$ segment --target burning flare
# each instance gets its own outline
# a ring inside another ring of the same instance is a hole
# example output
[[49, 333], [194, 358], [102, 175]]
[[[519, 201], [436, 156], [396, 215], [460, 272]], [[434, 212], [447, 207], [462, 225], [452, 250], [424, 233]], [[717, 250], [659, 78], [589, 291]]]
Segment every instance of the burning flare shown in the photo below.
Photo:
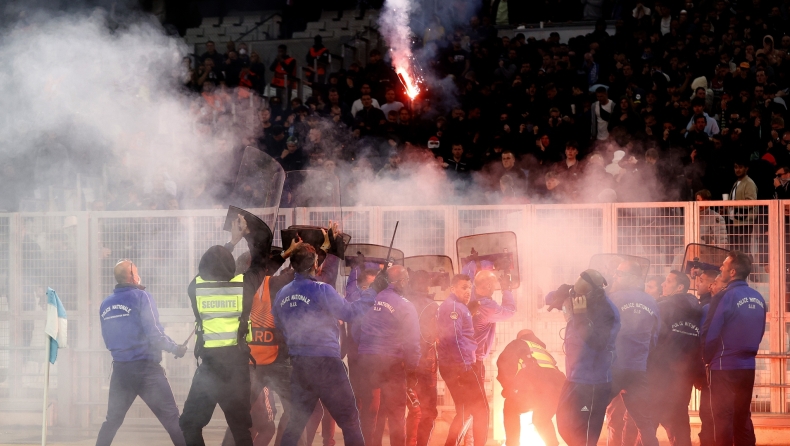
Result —
[[532, 411], [521, 414], [520, 419], [521, 424], [520, 443], [521, 446], [545, 446], [545, 442], [542, 439], [535, 428], [532, 419], [533, 412]]
[[394, 68], [409, 97], [413, 100], [421, 91], [420, 84], [424, 82], [421, 68], [414, 57], [411, 49], [412, 45], [411, 32], [409, 25], [409, 16], [414, 6], [411, 0], [386, 0], [384, 7], [379, 17], [380, 32], [390, 47], [390, 54]]

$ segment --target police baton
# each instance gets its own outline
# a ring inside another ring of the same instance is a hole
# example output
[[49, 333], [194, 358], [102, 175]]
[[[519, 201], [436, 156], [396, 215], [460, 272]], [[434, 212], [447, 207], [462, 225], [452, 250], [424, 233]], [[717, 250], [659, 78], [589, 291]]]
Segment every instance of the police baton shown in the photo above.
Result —
[[[196, 332], [196, 328], [194, 328], [191, 333], [188, 337], [184, 342], [185, 343], [180, 344], [180, 346], [185, 347], [189, 344], [188, 343], [192, 337]], [[174, 355], [175, 358], [179, 358], [178, 357]]]
[[388, 268], [392, 266], [393, 262], [390, 257], [392, 248], [394, 243], [394, 241], [397, 231], [399, 225], [399, 221], [396, 221], [396, 223], [389, 247], [387, 255], [385, 259], [386, 262], [383, 271], [385, 271], [386, 272]]

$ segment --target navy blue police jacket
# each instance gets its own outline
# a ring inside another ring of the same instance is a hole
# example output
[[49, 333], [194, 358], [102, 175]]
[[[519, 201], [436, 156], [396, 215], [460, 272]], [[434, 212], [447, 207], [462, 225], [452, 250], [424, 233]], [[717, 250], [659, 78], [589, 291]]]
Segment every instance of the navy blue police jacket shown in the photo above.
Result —
[[292, 282], [285, 286], [277, 293], [273, 307], [275, 323], [282, 330], [290, 355], [297, 356], [331, 357], [340, 358], [340, 328], [337, 320], [347, 322], [359, 317], [372, 307], [377, 293], [372, 289], [365, 290], [356, 302], [350, 303], [331, 286], [306, 275], [296, 273]]
[[178, 346], [173, 340], [166, 335], [163, 328], [159, 322], [159, 316], [156, 304], [148, 292], [133, 285], [117, 285], [113, 294], [104, 299], [100, 306], [101, 329], [103, 338], [106, 346], [110, 351], [114, 361], [123, 362], [146, 360], [157, 362], [161, 362], [163, 350], [172, 353], [176, 353]]
[[609, 296], [612, 302], [619, 311], [621, 327], [616, 340], [616, 348], [617, 356], [613, 368], [624, 370], [646, 371], [649, 352], [656, 345], [660, 328], [659, 307], [654, 298], [641, 290], [632, 289], [612, 292]]
[[705, 363], [710, 365], [711, 370], [728, 370], [755, 369], [756, 362], [755, 358], [765, 331], [766, 315], [766, 304], [760, 293], [748, 286], [747, 281], [737, 280], [728, 284], [713, 314], [708, 313], [706, 317], [712, 318], [709, 323], [704, 323], [708, 330], [704, 334], [704, 346], [703, 355]]
[[[607, 297], [596, 305], [588, 305], [586, 313], [572, 314], [566, 325], [564, 347], [566, 355], [566, 375], [568, 381], [581, 384], [604, 384], [612, 381], [612, 375], [611, 370], [617, 354], [615, 344], [621, 325], [619, 312], [610, 299]], [[551, 292], [545, 298], [547, 303], [555, 300], [553, 296], [555, 292]]]
[[393, 284], [376, 295], [374, 306], [361, 318], [361, 326], [360, 335], [357, 341], [359, 345], [358, 354], [369, 354], [390, 356], [402, 359], [407, 370], [415, 370], [418, 366], [421, 354], [420, 349], [420, 329], [416, 311], [414, 305], [395, 291]]

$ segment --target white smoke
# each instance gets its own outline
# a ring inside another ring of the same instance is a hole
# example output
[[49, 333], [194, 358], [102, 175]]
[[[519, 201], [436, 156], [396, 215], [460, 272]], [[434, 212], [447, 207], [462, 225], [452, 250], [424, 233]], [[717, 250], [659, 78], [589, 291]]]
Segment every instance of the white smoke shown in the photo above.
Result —
[[397, 74], [402, 77], [407, 93], [412, 99], [418, 95], [420, 90], [413, 65], [412, 44], [410, 24], [410, 17], [415, 8], [411, 0], [386, 0], [379, 18], [380, 32], [389, 46], [393, 66]]
[[[233, 125], [230, 121], [222, 125], [227, 116], [217, 115], [197, 94], [187, 93], [181, 84], [186, 72], [182, 60], [189, 52], [182, 39], [167, 36], [153, 16], [137, 16], [113, 30], [106, 11], [100, 9], [87, 13], [66, 14], [59, 16], [37, 13], [5, 30], [0, 38], [0, 57], [5, 62], [0, 70], [0, 95], [4, 100], [0, 118], [7, 129], [0, 133], [0, 158], [7, 159], [24, 155], [35, 165], [36, 187], [45, 182], [71, 188], [77, 171], [86, 172], [85, 166], [102, 160], [89, 174], [103, 177], [106, 185], [129, 177], [141, 188], [150, 189], [165, 180], [169, 194], [207, 180], [207, 171], [215, 167], [206, 161], [231, 145], [226, 140]], [[66, 145], [68, 149], [52, 152], [52, 145]], [[240, 108], [231, 103], [229, 94], [222, 106]], [[210, 123], [225, 132], [211, 132], [211, 126], [199, 123]], [[239, 122], [243, 121], [239, 110], [236, 117]]]

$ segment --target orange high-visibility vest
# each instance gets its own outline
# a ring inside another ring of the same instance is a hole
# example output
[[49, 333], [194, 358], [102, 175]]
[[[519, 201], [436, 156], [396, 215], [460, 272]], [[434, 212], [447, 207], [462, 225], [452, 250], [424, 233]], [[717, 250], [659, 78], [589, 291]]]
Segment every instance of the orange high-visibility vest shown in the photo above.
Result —
[[259, 287], [254, 296], [250, 314], [250, 329], [251, 339], [247, 341], [251, 351], [251, 355], [254, 359], [256, 365], [264, 365], [272, 363], [278, 357], [278, 347], [277, 336], [279, 336], [275, 329], [274, 317], [272, 313], [272, 305], [269, 286], [270, 276], [266, 276], [263, 282]]
[[[271, 84], [276, 87], [283, 88], [285, 87], [285, 81], [284, 79], [286, 75], [291, 77], [295, 75], [292, 73], [288, 73], [283, 67], [283, 65], [288, 65], [295, 59], [289, 57], [282, 63], [278, 63], [275, 67], [274, 77], [273, 78]], [[295, 84], [292, 84], [293, 89]]]
[[[319, 59], [328, 49], [325, 47], [317, 51], [312, 47], [311, 47], [309, 51], [310, 56], [314, 59]], [[317, 67], [318, 75], [325, 75], [325, 69], [320, 60]], [[308, 68], [312, 72], [312, 66]]]

